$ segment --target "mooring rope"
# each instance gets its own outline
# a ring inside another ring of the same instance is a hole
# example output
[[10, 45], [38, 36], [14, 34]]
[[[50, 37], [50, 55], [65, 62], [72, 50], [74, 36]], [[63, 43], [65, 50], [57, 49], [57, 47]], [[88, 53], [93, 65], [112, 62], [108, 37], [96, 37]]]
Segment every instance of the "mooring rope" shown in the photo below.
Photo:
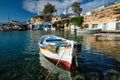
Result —
[[48, 75], [45, 79], [46, 80], [47, 80], [52, 73], [56, 67], [60, 62], [60, 61], [62, 58], [66, 50], [66, 47], [62, 55], [59, 60], [58, 60], [56, 64]]

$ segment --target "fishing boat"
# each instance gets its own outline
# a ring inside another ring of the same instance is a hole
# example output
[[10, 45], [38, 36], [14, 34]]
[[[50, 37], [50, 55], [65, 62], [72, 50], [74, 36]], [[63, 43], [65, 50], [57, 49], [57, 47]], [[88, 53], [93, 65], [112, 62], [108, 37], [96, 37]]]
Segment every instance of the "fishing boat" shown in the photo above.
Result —
[[75, 56], [76, 51], [75, 46], [79, 46], [77, 43], [71, 40], [63, 39], [65, 38], [58, 37], [54, 35], [44, 35], [46, 36], [42, 36], [38, 42], [40, 50], [40, 53], [44, 55], [43, 56], [47, 58], [49, 60], [55, 63], [57, 64], [55, 65], [61, 64], [59, 65], [65, 68], [65, 69], [70, 70], [72, 62], [73, 56]]
[[100, 33], [101, 29], [81, 29], [83, 30], [79, 30], [78, 29], [77, 34], [91, 34]]

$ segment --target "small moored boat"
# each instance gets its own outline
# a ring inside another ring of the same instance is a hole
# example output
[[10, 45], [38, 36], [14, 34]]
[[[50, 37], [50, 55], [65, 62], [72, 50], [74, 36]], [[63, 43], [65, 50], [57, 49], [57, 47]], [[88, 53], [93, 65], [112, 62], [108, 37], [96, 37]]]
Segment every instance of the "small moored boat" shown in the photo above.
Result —
[[69, 40], [59, 37], [52, 35], [44, 35], [46, 36], [42, 36], [38, 42], [40, 50], [40, 53], [49, 60], [53, 62], [59, 63], [63, 66], [68, 70], [70, 70], [72, 62], [73, 56], [75, 56], [74, 46], [78, 44], [77, 43], [71, 40]]
[[81, 29], [83, 30], [79, 30], [78, 29], [77, 34], [91, 34], [100, 33], [101, 29]]

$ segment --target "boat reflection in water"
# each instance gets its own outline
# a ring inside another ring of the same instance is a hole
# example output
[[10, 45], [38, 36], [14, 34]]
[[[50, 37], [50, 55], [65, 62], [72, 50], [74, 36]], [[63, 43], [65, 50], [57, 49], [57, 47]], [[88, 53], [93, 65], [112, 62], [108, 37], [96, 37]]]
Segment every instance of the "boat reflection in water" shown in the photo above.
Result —
[[40, 65], [45, 69], [44, 72], [46, 77], [45, 80], [82, 80], [82, 76], [81, 78], [79, 71], [78, 72], [78, 68], [74, 67], [75, 68], [71, 67], [73, 68], [69, 71], [70, 70], [66, 70], [63, 68], [61, 68], [55, 65], [47, 59], [41, 54], [39, 52]]
[[41, 66], [45, 69], [46, 79], [44, 80], [48, 80], [49, 77], [49, 80], [72, 80], [71, 77], [71, 75], [69, 71], [67, 70], [65, 70], [56, 66], [51, 62], [44, 57], [44, 56], [39, 53], [40, 57], [39, 56]]
[[[66, 79], [67, 80], [71, 80], [70, 77], [71, 79], [70, 74], [70, 72], [68, 71], [63, 70], [60, 68], [56, 66], [44, 57], [43, 55], [39, 54], [40, 56], [40, 62], [41, 66], [42, 66], [49, 71], [45, 73], [47, 74], [46, 80], [47, 80], [47, 78], [48, 76], [50, 80], [51, 77], [49, 77], [50, 74], [50, 76], [54, 77], [54, 79], [58, 80], [62, 80]], [[54, 68], [54, 69], [53, 70], [53, 68]]]

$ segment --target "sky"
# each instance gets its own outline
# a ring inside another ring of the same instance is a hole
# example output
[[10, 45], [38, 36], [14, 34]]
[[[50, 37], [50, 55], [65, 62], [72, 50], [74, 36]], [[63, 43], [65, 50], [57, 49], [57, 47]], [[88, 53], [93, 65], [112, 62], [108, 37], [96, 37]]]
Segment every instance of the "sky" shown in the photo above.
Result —
[[84, 13], [97, 8], [105, 5], [110, 4], [114, 2], [120, 1], [120, 0], [0, 0], [0, 22], [7, 22], [9, 17], [10, 20], [25, 21], [29, 20], [32, 17], [37, 15], [37, 13], [42, 11], [44, 7], [44, 5], [48, 2], [52, 4], [53, 5], [55, 5], [55, 9], [56, 7], [58, 13], [62, 13], [64, 12], [66, 7], [68, 7], [68, 11], [69, 13], [73, 13], [71, 7], [70, 7], [72, 3], [76, 1], [79, 2], [80, 2], [80, 6], [82, 9], [82, 13]]

